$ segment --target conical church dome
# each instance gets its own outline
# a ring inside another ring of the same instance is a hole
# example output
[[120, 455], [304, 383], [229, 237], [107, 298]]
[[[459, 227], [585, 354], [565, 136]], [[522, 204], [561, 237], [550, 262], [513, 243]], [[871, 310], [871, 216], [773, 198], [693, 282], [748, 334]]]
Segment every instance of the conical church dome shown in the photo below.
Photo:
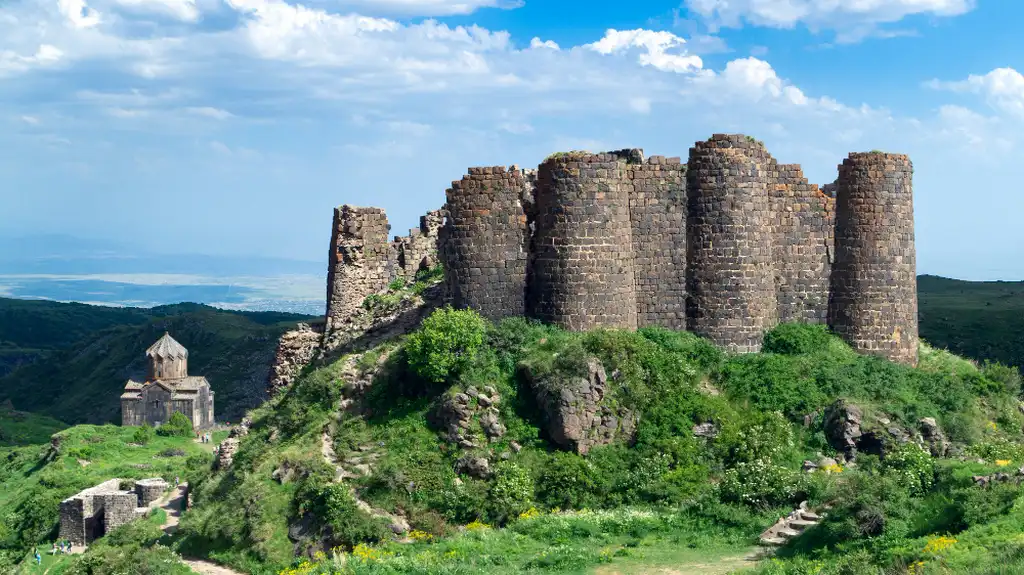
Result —
[[186, 359], [188, 356], [188, 351], [178, 342], [169, 335], [166, 331], [163, 336], [146, 351], [146, 355], [149, 357], [164, 359]]

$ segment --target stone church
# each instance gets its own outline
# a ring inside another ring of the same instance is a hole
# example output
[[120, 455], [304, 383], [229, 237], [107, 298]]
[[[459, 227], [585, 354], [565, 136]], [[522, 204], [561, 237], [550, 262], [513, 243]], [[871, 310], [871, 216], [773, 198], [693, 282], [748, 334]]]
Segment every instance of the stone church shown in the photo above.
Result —
[[214, 394], [207, 379], [202, 376], [189, 376], [187, 368], [188, 350], [166, 333], [146, 351], [148, 362], [148, 376], [145, 381], [139, 382], [129, 379], [121, 396], [122, 416], [122, 426], [140, 426], [146, 423], [155, 426], [168, 422], [174, 412], [183, 413], [190, 419], [195, 429], [204, 429], [214, 425]]

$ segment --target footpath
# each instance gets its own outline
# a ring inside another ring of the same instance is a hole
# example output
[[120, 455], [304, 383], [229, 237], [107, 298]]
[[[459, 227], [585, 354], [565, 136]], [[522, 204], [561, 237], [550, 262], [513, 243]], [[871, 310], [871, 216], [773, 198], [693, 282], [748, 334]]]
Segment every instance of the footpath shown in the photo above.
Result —
[[[165, 511], [167, 520], [160, 526], [165, 533], [170, 535], [177, 531], [181, 516], [185, 507], [187, 483], [183, 483], [171, 491], [160, 500], [159, 507]], [[185, 557], [181, 559], [194, 572], [200, 575], [245, 575], [231, 569], [206, 560]]]

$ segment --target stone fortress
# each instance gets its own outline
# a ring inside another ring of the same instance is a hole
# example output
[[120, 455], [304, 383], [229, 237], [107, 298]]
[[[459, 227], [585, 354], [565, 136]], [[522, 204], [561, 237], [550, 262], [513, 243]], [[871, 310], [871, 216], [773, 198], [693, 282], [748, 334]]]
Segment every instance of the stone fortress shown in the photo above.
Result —
[[180, 412], [187, 416], [196, 430], [206, 429], [214, 425], [214, 394], [205, 376], [188, 376], [188, 350], [166, 333], [147, 350], [148, 376], [145, 381], [139, 382], [129, 379], [121, 396], [122, 426], [139, 426], [146, 424], [158, 426], [169, 421], [173, 413]]
[[639, 148], [599, 154], [576, 152], [552, 154], [535, 171], [505, 166], [474, 168], [448, 190], [445, 208], [428, 214], [408, 237], [389, 240], [389, 226], [383, 209], [342, 206], [335, 209], [328, 277], [327, 329], [350, 315], [371, 294], [382, 292], [395, 278], [410, 278], [437, 259], [444, 264], [446, 299], [456, 308], [473, 308], [491, 320], [523, 315], [574, 330], [655, 326], [692, 331], [733, 352], [759, 352], [766, 331], [781, 322], [825, 323], [856, 350], [913, 365], [917, 362], [918, 331], [911, 161], [907, 156], [877, 152], [852, 153], [840, 164], [836, 181], [822, 187], [807, 182], [798, 164], [779, 164], [759, 142], [747, 136], [717, 134], [692, 146], [685, 164], [679, 158], [645, 157]]

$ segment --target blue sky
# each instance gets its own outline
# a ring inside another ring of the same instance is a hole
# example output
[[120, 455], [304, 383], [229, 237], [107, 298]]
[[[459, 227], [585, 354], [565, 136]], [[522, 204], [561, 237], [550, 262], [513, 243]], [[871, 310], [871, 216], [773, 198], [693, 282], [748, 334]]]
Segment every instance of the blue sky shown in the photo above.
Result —
[[569, 0], [13, 0], [0, 4], [0, 229], [7, 234], [56, 233], [123, 242], [156, 251], [326, 259], [332, 206], [348, 203], [386, 207], [396, 234], [415, 224], [418, 215], [443, 204], [445, 188], [473, 165], [534, 165], [554, 150], [642, 147], [649, 153], [686, 157], [691, 144], [716, 132], [743, 133], [762, 139], [779, 162], [802, 164], [811, 183], [829, 183], [846, 153], [876, 149], [910, 154], [915, 166], [915, 201], [919, 272], [973, 279], [1024, 279], [1024, 195], [1017, 188], [1024, 151], [1024, 42], [1015, 28], [1024, 18], [1024, 3], [988, 0], [685, 0], [633, 3]]

